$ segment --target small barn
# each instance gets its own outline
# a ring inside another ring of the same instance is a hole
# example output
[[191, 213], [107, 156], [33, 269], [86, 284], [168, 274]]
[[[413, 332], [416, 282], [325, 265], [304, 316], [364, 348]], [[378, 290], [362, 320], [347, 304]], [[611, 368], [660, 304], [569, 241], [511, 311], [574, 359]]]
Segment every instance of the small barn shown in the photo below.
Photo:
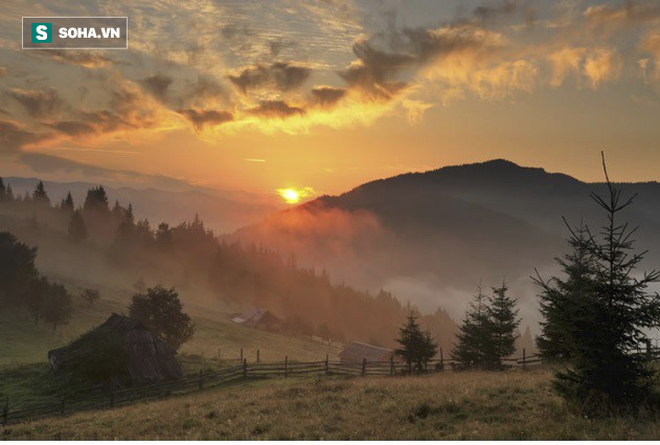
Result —
[[263, 329], [271, 331], [280, 329], [282, 323], [279, 318], [268, 310], [256, 308], [251, 308], [241, 313], [233, 314], [232, 319], [233, 322], [244, 326]]
[[376, 362], [389, 361], [394, 354], [394, 350], [371, 345], [366, 343], [356, 342], [354, 341], [345, 349], [339, 354], [341, 364], [355, 364], [362, 363], [365, 358], [367, 362]]
[[[137, 383], [158, 381], [181, 378], [182, 374], [181, 368], [175, 357], [176, 353], [175, 349], [161, 340], [142, 323], [129, 317], [113, 313], [104, 323], [76, 340], [67, 346], [49, 351], [48, 355], [49, 363], [53, 369], [71, 369], [73, 365], [71, 358], [82, 351], [88, 355], [93, 348], [85, 347], [85, 342], [90, 342], [95, 333], [100, 333], [111, 336], [124, 343], [128, 357], [126, 370], [132, 381]], [[88, 357], [82, 357], [83, 361]]]

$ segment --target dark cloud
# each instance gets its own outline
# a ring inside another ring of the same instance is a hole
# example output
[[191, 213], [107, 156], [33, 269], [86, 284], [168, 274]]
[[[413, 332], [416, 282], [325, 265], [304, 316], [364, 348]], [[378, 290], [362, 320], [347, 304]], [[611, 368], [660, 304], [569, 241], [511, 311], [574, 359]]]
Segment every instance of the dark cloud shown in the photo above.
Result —
[[101, 52], [86, 50], [82, 51], [68, 50], [39, 50], [35, 51], [32, 51], [31, 54], [47, 57], [61, 63], [74, 65], [92, 69], [102, 68], [110, 65], [114, 63], [112, 59], [109, 58]]
[[167, 90], [174, 80], [170, 77], [165, 75], [160, 74], [156, 74], [148, 77], [142, 80], [141, 83], [148, 92], [158, 99], [162, 101], [166, 100], [167, 94]]
[[251, 90], [269, 85], [273, 86], [279, 90], [285, 92], [297, 88], [303, 84], [311, 74], [311, 69], [302, 66], [281, 62], [270, 65], [264, 65], [260, 64], [243, 69], [239, 75], [228, 75], [229, 79], [241, 93], [246, 94]]
[[64, 105], [64, 101], [61, 99], [56, 90], [52, 89], [42, 90], [28, 90], [17, 88], [13, 88], [6, 93], [22, 105], [31, 117], [36, 118], [50, 117]]
[[233, 120], [233, 116], [232, 113], [226, 111], [208, 110], [199, 110], [190, 109], [186, 110], [180, 110], [177, 112], [186, 117], [194, 126], [195, 130], [199, 131], [208, 126], [213, 126], [220, 125]]
[[44, 134], [40, 134], [27, 131], [12, 122], [6, 121], [0, 121], [0, 153], [15, 153], [20, 151], [23, 146], [41, 141], [50, 137], [52, 135]]
[[321, 106], [331, 106], [335, 104], [340, 100], [346, 95], [346, 90], [342, 88], [338, 88], [329, 86], [318, 86], [320, 87], [315, 87], [311, 90], [312, 96], [312, 103], [317, 104]]
[[48, 125], [60, 132], [69, 136], [76, 137], [91, 135], [97, 133], [97, 129], [92, 124], [80, 121], [62, 121], [52, 124]]
[[518, 7], [518, 0], [505, 0], [497, 3], [491, 2], [478, 6], [473, 11], [473, 16], [480, 20], [487, 21], [492, 19], [498, 16], [511, 14], [517, 11]]
[[419, 64], [425, 64], [432, 63], [438, 59], [444, 57], [454, 54], [484, 50], [496, 50], [497, 44], [491, 40], [491, 35], [478, 25], [471, 23], [464, 23], [450, 26], [443, 28], [441, 32], [424, 29], [406, 29], [403, 31], [410, 43], [416, 58]]
[[416, 60], [413, 55], [400, 53], [391, 53], [374, 48], [369, 42], [363, 41], [355, 44], [353, 49], [358, 59], [347, 70], [339, 75], [346, 81], [350, 88], [358, 89], [374, 98], [389, 99], [405, 86], [405, 82], [398, 80], [397, 76], [407, 69], [414, 67]]
[[248, 109], [248, 113], [259, 116], [270, 118], [285, 118], [297, 115], [301, 115], [305, 114], [305, 110], [301, 108], [288, 105], [285, 101], [272, 100], [274, 101], [262, 101], [259, 106]]

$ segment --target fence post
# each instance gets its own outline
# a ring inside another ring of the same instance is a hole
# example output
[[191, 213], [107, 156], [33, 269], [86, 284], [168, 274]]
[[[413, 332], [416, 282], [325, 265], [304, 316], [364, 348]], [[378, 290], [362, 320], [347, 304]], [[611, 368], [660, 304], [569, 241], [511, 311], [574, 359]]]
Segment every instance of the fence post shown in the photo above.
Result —
[[248, 366], [247, 363], [247, 359], [244, 359], [243, 362], [243, 376], [244, 378], [247, 377]]
[[366, 362], [367, 364], [366, 358], [363, 358], [362, 366], [362, 370], [361, 374], [363, 377], [366, 373]]
[[65, 413], [65, 397], [61, 397], [61, 400], [60, 413], [63, 417]]
[[284, 369], [284, 377], [286, 378], [288, 375], [288, 356], [285, 356]]
[[242, 364], [244, 360], [243, 353], [243, 348], [240, 348], [240, 361]]
[[391, 354], [390, 359], [390, 376], [394, 376], [394, 365], [393, 354]]
[[260, 351], [261, 350], [257, 349], [256, 354], [256, 362], [259, 363], [260, 361]]
[[527, 349], [523, 348], [523, 352], [522, 365], [523, 370], [526, 370], [526, 350]]
[[329, 372], [329, 354], [326, 354], [325, 365], [325, 373], [328, 374]]
[[443, 371], [444, 369], [444, 364], [443, 349], [444, 348], [440, 347], [440, 370]]
[[9, 396], [6, 396], [5, 405], [4, 404], [3, 415], [3, 425], [6, 426], [8, 421], [8, 404]]

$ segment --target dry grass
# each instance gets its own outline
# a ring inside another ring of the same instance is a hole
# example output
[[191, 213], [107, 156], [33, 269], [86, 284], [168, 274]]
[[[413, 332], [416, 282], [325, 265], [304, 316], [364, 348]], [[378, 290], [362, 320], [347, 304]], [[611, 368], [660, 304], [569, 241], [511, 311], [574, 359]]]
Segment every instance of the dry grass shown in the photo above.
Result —
[[588, 419], [571, 414], [557, 397], [550, 392], [548, 381], [551, 371], [540, 369], [528, 372], [514, 371], [503, 373], [447, 373], [419, 378], [335, 378], [287, 379], [241, 382], [227, 387], [158, 402], [144, 403], [120, 409], [85, 413], [7, 427], [1, 433], [5, 439], [250, 439], [579, 439], [659, 439], [660, 435], [659, 421], [651, 416], [638, 416], [634, 418]]

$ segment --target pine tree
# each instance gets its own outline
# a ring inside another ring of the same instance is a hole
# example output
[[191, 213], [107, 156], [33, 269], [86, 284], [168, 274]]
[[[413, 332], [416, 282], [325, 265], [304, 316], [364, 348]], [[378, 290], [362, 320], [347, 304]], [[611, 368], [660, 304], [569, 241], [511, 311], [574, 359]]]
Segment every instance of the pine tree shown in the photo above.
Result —
[[8, 201], [14, 201], [15, 199], [15, 197], [11, 186], [8, 182], [5, 195], [5, 199]]
[[[621, 191], [610, 183], [603, 155], [603, 164], [609, 197], [603, 198], [592, 192], [590, 196], [606, 214], [607, 221], [598, 234], [594, 235], [587, 226], [585, 236], [578, 247], [586, 250], [593, 259], [593, 282], [568, 307], [563, 324], [567, 328], [565, 334], [570, 354], [567, 370], [556, 373], [553, 385], [560, 395], [583, 412], [598, 414], [625, 409], [635, 409], [642, 405], [650, 403], [657, 397], [653, 392], [652, 385], [656, 370], [650, 366], [649, 359], [641, 350], [649, 340], [645, 330], [656, 327], [660, 324], [660, 296], [649, 294], [646, 289], [650, 284], [660, 281], [660, 272], [653, 271], [637, 278], [632, 275], [644, 257], [644, 253], [633, 253], [635, 229], [629, 228], [628, 224], [619, 222], [620, 213], [632, 204], [635, 197], [623, 201]], [[572, 240], [580, 240], [579, 236], [572, 232]]]
[[395, 353], [403, 358], [408, 367], [409, 374], [414, 370], [418, 372], [424, 372], [429, 361], [435, 356], [437, 349], [437, 345], [434, 341], [429, 332], [422, 332], [417, 320], [416, 314], [411, 310], [409, 314], [407, 323], [399, 329], [400, 337], [396, 340], [402, 347], [395, 349]]
[[33, 193], [32, 197], [32, 201], [37, 204], [45, 206], [50, 206], [50, 199], [46, 193], [44, 185], [42, 181], [39, 181]]
[[6, 199], [6, 194], [7, 194], [3, 179], [0, 176], [0, 202], [5, 201]]
[[487, 367], [487, 358], [490, 356], [489, 349], [491, 345], [490, 336], [490, 321], [488, 316], [486, 296], [483, 294], [482, 287], [478, 285], [478, 291], [470, 305], [460, 327], [457, 336], [458, 341], [451, 352], [452, 360], [459, 362], [463, 368], [471, 368], [482, 369]]
[[541, 288], [540, 301], [540, 311], [543, 318], [541, 322], [541, 333], [536, 341], [541, 356], [546, 360], [565, 360], [570, 359], [573, 346], [569, 344], [571, 337], [566, 335], [569, 330], [573, 329], [571, 315], [575, 310], [574, 304], [582, 297], [591, 293], [594, 288], [594, 260], [587, 247], [587, 234], [586, 227], [582, 224], [573, 230], [568, 226], [571, 233], [568, 243], [571, 248], [571, 252], [556, 260], [565, 275], [565, 279], [555, 277], [548, 281], [544, 281], [537, 272], [533, 280]]
[[60, 205], [60, 209], [70, 213], [74, 211], [74, 202], [70, 191], [69, 191], [66, 198], [62, 200]]
[[79, 242], [86, 239], [88, 235], [85, 223], [81, 213], [78, 209], [71, 214], [68, 226], [68, 235], [70, 240], [74, 242]]
[[512, 355], [515, 351], [515, 343], [517, 336], [517, 329], [520, 323], [520, 319], [517, 319], [518, 311], [516, 308], [516, 300], [507, 295], [508, 287], [504, 281], [501, 286], [497, 288], [493, 288], [493, 296], [489, 298], [489, 304], [487, 309], [489, 320], [489, 325], [492, 341], [492, 348], [489, 348], [492, 354], [489, 358], [489, 367], [497, 369], [503, 369], [503, 359]]
[[88, 190], [85, 201], [83, 205], [83, 211], [95, 213], [100, 216], [106, 216], [110, 211], [108, 204], [108, 200], [106, 192], [102, 185], [98, 187], [95, 187]]

